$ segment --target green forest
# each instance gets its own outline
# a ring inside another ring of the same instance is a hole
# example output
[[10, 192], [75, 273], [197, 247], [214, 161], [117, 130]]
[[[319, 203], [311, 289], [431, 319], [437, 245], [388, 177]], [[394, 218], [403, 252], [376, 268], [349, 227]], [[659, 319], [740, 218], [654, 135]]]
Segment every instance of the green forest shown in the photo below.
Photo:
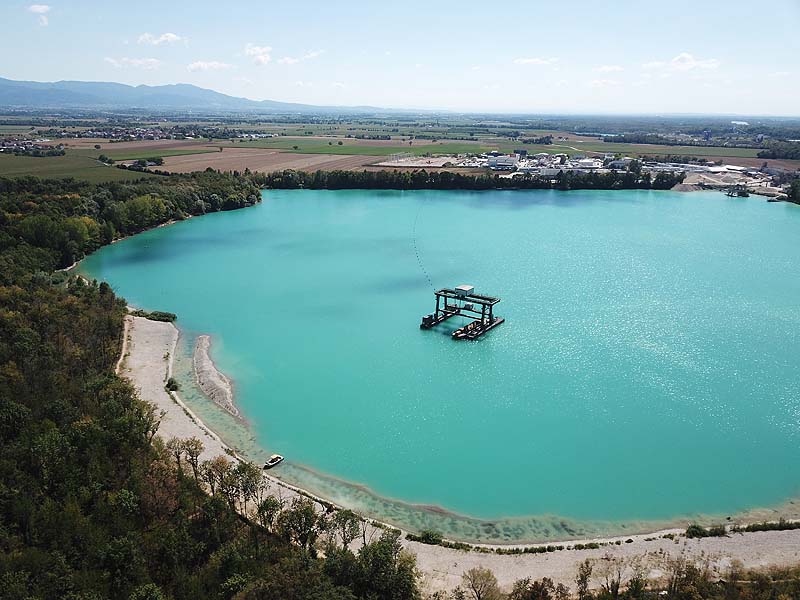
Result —
[[[574, 592], [549, 580], [522, 579], [509, 594], [501, 592], [491, 571], [471, 568], [453, 593], [428, 595], [422, 588], [413, 555], [402, 549], [400, 531], [383, 527], [368, 539], [363, 521], [354, 514], [302, 497], [287, 505], [266, 493], [258, 466], [221, 457], [200, 462], [200, 440], [163, 440], [156, 435], [160, 415], [112, 368], [119, 355], [126, 305], [106, 283], [88, 282], [60, 271], [106, 243], [167, 222], [216, 211], [244, 208], [260, 201], [260, 187], [342, 186], [347, 178], [377, 187], [391, 182], [391, 175], [281, 173], [269, 177], [208, 172], [137, 181], [95, 184], [71, 180], [0, 179], [0, 599], [136, 600], [221, 599], [405, 600], [424, 597], [483, 600], [520, 600], [641, 598], [755, 600], [784, 600], [800, 597], [800, 577], [796, 568], [754, 574], [736, 570], [719, 579], [706, 567], [679, 559], [668, 563], [666, 583], [656, 585], [629, 564], [610, 562], [586, 563], [576, 574]], [[354, 552], [350, 543], [363, 536], [363, 545]], [[601, 582], [598, 591], [589, 591], [590, 581]], [[402, 174], [403, 180], [416, 184], [413, 174]], [[427, 184], [445, 185], [440, 175]]]

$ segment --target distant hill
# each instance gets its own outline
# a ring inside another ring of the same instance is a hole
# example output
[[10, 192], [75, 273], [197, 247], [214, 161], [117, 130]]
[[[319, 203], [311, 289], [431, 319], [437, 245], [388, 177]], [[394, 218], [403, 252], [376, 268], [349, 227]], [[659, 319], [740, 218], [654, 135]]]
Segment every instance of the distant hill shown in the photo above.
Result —
[[280, 112], [307, 112], [342, 111], [351, 112], [377, 109], [370, 107], [330, 107], [281, 102], [269, 100], [257, 101], [232, 96], [188, 84], [177, 84], [158, 86], [131, 86], [119, 83], [70, 81], [47, 82], [19, 81], [0, 78], [0, 107], [11, 108], [36, 108], [83, 109], [94, 108], [117, 109], [178, 109]]

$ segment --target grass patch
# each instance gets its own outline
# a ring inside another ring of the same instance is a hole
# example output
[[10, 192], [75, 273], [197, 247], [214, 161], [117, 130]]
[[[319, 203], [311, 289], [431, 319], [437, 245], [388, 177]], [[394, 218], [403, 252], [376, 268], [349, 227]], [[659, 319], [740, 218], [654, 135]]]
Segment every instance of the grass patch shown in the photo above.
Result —
[[154, 176], [146, 173], [127, 171], [106, 166], [94, 159], [69, 152], [65, 156], [49, 157], [36, 157], [5, 155], [0, 155], [0, 176], [9, 177], [32, 176], [44, 178], [64, 178], [71, 177], [94, 183], [113, 181], [134, 180]]

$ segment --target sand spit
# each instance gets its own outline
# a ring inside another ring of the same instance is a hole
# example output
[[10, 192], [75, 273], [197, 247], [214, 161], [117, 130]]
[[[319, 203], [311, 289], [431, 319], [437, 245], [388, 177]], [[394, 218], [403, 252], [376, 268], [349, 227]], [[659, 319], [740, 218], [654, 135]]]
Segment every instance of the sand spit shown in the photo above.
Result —
[[234, 403], [232, 383], [224, 374], [217, 369], [209, 354], [211, 339], [209, 335], [200, 335], [197, 339], [193, 356], [193, 365], [195, 377], [198, 386], [205, 395], [219, 406], [235, 417], [240, 418], [240, 412]]
[[[600, 560], [607, 556], [626, 558], [646, 556], [650, 576], [657, 577], [662, 573], [664, 554], [676, 557], [682, 554], [696, 560], [709, 559], [714, 565], [724, 569], [734, 561], [741, 561], [745, 567], [759, 567], [800, 564], [800, 530], [732, 534], [727, 537], [695, 539], [663, 538], [663, 534], [679, 535], [684, 530], [674, 529], [648, 534], [578, 540], [582, 543], [611, 541], [611, 545], [589, 550], [565, 550], [541, 554], [501, 555], [477, 550], [457, 550], [402, 540], [404, 547], [416, 555], [424, 591], [451, 590], [460, 584], [462, 572], [476, 566], [482, 566], [492, 569], [502, 587], [509, 588], [514, 581], [529, 576], [535, 578], [547, 577], [574, 588], [574, 579], [579, 563], [588, 558]], [[172, 365], [179, 334], [173, 323], [150, 321], [144, 318], [128, 316], [126, 320], [125, 336], [118, 373], [131, 380], [142, 398], [154, 404], [163, 415], [158, 433], [163, 439], [197, 437], [204, 445], [201, 461], [221, 455], [236, 460], [236, 454], [186, 406], [176, 392], [166, 392], [165, 385], [172, 372]], [[270, 483], [269, 493], [286, 502], [299, 495], [314, 496], [269, 476], [264, 475]], [[366, 540], [376, 539], [382, 531], [377, 527], [367, 526]], [[579, 541], [548, 542], [548, 545], [573, 545]], [[595, 576], [592, 587], [599, 587], [601, 581]], [[357, 551], [362, 541], [353, 542], [353, 549]], [[483, 550], [501, 546], [483, 545]]]

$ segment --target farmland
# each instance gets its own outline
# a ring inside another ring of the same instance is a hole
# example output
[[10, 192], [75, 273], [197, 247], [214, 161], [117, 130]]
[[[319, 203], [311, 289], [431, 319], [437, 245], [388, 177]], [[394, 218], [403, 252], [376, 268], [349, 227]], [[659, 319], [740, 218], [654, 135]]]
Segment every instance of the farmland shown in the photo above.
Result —
[[208, 167], [223, 171], [244, 170], [267, 172], [288, 169], [314, 171], [319, 169], [328, 170], [345, 170], [358, 169], [380, 160], [380, 157], [358, 155], [297, 153], [254, 148], [226, 148], [221, 152], [211, 154], [178, 156], [166, 158], [161, 169], [172, 172], [184, 172], [201, 171]]
[[70, 154], [65, 156], [49, 157], [36, 157], [5, 155], [0, 155], [0, 176], [9, 177], [15, 177], [29, 175], [46, 178], [60, 178], [73, 177], [94, 183], [138, 179], [145, 177], [155, 177], [152, 175], [128, 171], [108, 166], [88, 157]]
[[[189, 119], [170, 119], [133, 118], [125, 116], [114, 122], [105, 118], [58, 121], [49, 117], [29, 122], [10, 118], [0, 128], [8, 136], [45, 137], [66, 147], [66, 156], [50, 158], [0, 157], [0, 174], [30, 174], [59, 177], [74, 176], [100, 181], [127, 179], [141, 175], [103, 166], [97, 159], [102, 154], [118, 162], [130, 162], [142, 159], [161, 158], [165, 163], [158, 168], [174, 173], [205, 169], [266, 171], [287, 169], [312, 170], [396, 168], [391, 164], [376, 168], [392, 154], [403, 153], [418, 157], [448, 156], [492, 152], [512, 153], [522, 148], [529, 153], [581, 155], [596, 157], [611, 154], [631, 157], [677, 155], [758, 168], [765, 162], [757, 158], [759, 148], [751, 147], [652, 144], [605, 142], [599, 133], [580, 133], [587, 131], [610, 131], [613, 127], [636, 125], [635, 121], [620, 124], [575, 120], [573, 130], [547, 126], [551, 124], [568, 124], [557, 119], [486, 118], [465, 116], [417, 117], [355, 117], [348, 119], [312, 117], [305, 121], [288, 118], [216, 117]], [[769, 166], [794, 170], [799, 161], [769, 160]], [[524, 143], [551, 135], [551, 144]], [[664, 123], [653, 123], [655, 130], [664, 131]], [[82, 130], [88, 137], [76, 137]], [[276, 137], [248, 137], [269, 134]]]

